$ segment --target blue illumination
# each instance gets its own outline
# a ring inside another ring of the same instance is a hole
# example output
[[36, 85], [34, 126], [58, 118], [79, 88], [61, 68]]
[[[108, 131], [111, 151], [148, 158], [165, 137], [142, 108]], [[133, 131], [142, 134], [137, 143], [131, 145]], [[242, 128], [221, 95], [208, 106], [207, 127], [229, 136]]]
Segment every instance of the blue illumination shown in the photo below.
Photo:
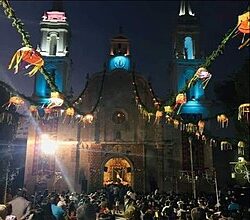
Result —
[[[35, 88], [35, 93], [38, 97], [43, 98], [51, 97], [50, 96], [50, 88], [43, 75], [42, 74], [38, 74], [36, 75]], [[62, 74], [57, 70], [55, 66], [51, 66], [46, 68], [48, 72], [49, 73], [53, 76], [55, 80], [55, 84], [56, 84], [60, 92], [61, 91], [62, 93], [63, 87], [63, 83]]]
[[109, 67], [110, 71], [114, 70], [115, 69], [125, 69], [129, 71], [130, 67], [130, 59], [128, 57], [122, 56], [116, 56], [112, 58], [111, 58], [109, 63]]
[[[190, 88], [188, 93], [187, 95], [190, 99], [192, 98], [199, 99], [203, 97], [204, 95], [204, 90], [201, 85], [201, 81], [198, 80], [195, 85], [194, 85]], [[181, 74], [179, 79], [178, 82], [178, 92], [183, 90], [183, 89], [186, 85], [186, 84], [191, 78], [195, 72], [195, 70], [191, 68], [187, 69], [186, 69], [184, 73]]]
[[196, 101], [191, 100], [189, 101], [181, 107], [180, 114], [202, 114], [203, 117], [205, 117], [208, 115], [208, 111], [207, 108], [198, 101], [194, 100]]
[[184, 46], [186, 50], [185, 55], [186, 53], [186, 59], [194, 59], [193, 46], [193, 42], [191, 37], [185, 37]]

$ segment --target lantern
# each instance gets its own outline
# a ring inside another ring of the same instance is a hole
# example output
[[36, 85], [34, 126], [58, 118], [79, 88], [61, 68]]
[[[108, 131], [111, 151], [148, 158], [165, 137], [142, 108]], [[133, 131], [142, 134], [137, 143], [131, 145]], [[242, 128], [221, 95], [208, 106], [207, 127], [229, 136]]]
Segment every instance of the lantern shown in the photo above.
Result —
[[198, 130], [200, 134], [203, 134], [204, 129], [205, 125], [205, 122], [201, 120], [199, 120], [198, 125]]
[[244, 103], [246, 104], [241, 104], [238, 109], [238, 120], [246, 119], [247, 123], [249, 119], [250, 109], [250, 103]]
[[15, 74], [18, 72], [19, 68], [19, 64], [24, 63], [25, 63], [25, 67], [26, 69], [30, 67], [30, 66], [34, 66], [32, 70], [26, 74], [29, 75], [31, 77], [38, 71], [41, 69], [44, 64], [44, 61], [40, 53], [32, 48], [28, 47], [22, 47], [15, 53], [9, 65], [8, 69], [10, 69], [14, 68], [15, 70]]
[[220, 125], [221, 129], [222, 128], [228, 127], [228, 124], [229, 120], [226, 115], [222, 114], [217, 116], [217, 121]]
[[232, 147], [231, 143], [230, 143], [227, 141], [221, 141], [221, 151], [224, 150], [232, 150]]
[[49, 99], [49, 103], [47, 107], [47, 108], [51, 108], [58, 107], [62, 105], [64, 101], [62, 97], [59, 92], [51, 92], [51, 98]]
[[154, 124], [159, 124], [160, 121], [163, 115], [163, 112], [158, 110], [157, 110], [155, 115], [155, 119]]
[[239, 49], [240, 49], [246, 46], [250, 46], [249, 45], [250, 40], [248, 36], [247, 40], [244, 39], [246, 34], [250, 35], [250, 12], [248, 8], [248, 11], [243, 14], [238, 16], [238, 29], [235, 36], [239, 34], [239, 33], [243, 33], [243, 36], [241, 44], [239, 47]]
[[188, 88], [190, 88], [199, 78], [202, 81], [203, 89], [205, 89], [208, 83], [212, 76], [213, 75], [209, 73], [206, 68], [202, 67], [198, 69], [193, 77], [189, 82], [188, 84]]
[[245, 143], [243, 141], [239, 141], [238, 144], [238, 155], [244, 155], [244, 153]]

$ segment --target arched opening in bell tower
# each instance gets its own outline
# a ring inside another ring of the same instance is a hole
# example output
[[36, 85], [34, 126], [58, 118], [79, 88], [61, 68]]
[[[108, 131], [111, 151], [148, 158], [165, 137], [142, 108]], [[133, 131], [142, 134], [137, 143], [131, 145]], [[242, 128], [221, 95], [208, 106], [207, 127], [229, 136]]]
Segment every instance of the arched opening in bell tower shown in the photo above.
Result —
[[115, 158], [111, 158], [104, 164], [103, 175], [103, 185], [115, 184], [119, 184], [132, 186], [132, 168], [131, 164], [127, 159], [119, 157], [113, 157]]
[[194, 53], [193, 40], [192, 38], [188, 36], [189, 37], [185, 37], [184, 44], [185, 55], [185, 59], [194, 59]]

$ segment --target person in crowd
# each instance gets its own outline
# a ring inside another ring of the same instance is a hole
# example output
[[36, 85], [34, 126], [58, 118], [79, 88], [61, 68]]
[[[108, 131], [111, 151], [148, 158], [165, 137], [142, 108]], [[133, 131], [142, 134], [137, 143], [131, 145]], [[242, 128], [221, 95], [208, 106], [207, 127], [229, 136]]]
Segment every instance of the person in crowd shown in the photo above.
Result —
[[55, 196], [52, 196], [50, 200], [51, 202], [51, 208], [53, 216], [57, 219], [55, 220], [64, 220], [64, 215], [66, 214], [62, 207], [61, 206], [57, 206], [57, 205], [60, 200], [59, 196], [57, 195], [53, 195]]
[[26, 190], [22, 189], [18, 189], [18, 191], [16, 197], [15, 197], [7, 204], [11, 204], [12, 206], [12, 214], [17, 217], [17, 220], [23, 220], [28, 216], [30, 215], [31, 206], [31, 202], [26, 199]]
[[203, 198], [199, 199], [198, 200], [198, 207], [194, 207], [191, 211], [191, 216], [192, 220], [205, 220], [206, 218], [206, 212], [208, 211], [207, 208], [207, 204], [205, 199]]
[[89, 200], [87, 200], [77, 208], [76, 213], [77, 220], [96, 220], [96, 212], [93, 205], [91, 204]]
[[5, 219], [6, 220], [17, 220], [17, 217], [14, 215], [12, 215], [12, 205], [11, 204], [7, 204], [6, 207], [7, 215]]

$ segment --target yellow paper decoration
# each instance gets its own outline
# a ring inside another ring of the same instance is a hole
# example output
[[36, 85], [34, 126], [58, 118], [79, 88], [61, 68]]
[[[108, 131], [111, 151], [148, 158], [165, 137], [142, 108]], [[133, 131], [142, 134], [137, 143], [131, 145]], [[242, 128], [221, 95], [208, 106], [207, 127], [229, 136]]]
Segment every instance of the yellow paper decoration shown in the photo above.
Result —
[[246, 119], [247, 122], [249, 122], [250, 107], [250, 103], [244, 103], [246, 104], [241, 104], [238, 109], [238, 120]]
[[222, 128], [228, 127], [228, 123], [229, 121], [228, 117], [224, 114], [221, 114], [217, 116], [217, 121], [220, 125], [221, 129]]

